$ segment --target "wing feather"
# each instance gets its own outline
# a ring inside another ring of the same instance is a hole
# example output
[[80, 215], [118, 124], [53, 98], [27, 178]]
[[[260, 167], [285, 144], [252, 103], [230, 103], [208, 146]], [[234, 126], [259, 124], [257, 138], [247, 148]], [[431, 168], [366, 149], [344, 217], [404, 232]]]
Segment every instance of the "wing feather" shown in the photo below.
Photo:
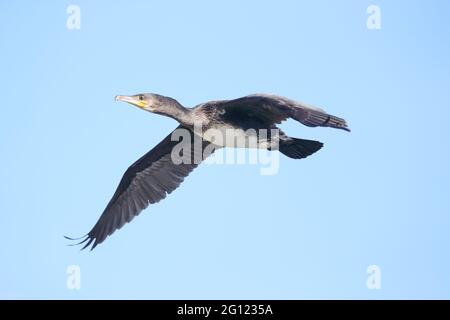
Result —
[[[173, 164], [171, 156], [172, 148], [180, 142], [171, 140], [172, 132], [154, 148], [129, 167], [124, 174], [113, 196], [95, 225], [86, 236], [86, 238], [79, 243], [84, 245], [83, 249], [91, 246], [91, 250], [124, 225], [129, 222], [150, 204], [158, 202], [163, 199], [170, 193], [176, 189], [190, 172], [198, 166], [198, 163], [180, 164]], [[182, 149], [187, 150], [191, 149], [191, 159], [193, 159], [195, 148]], [[203, 140], [202, 149], [210, 144]], [[192, 140], [184, 143], [189, 143], [193, 146]], [[176, 130], [181, 128], [187, 130], [180, 125]], [[191, 133], [192, 139], [194, 139], [192, 131]]]
[[255, 94], [232, 100], [221, 102], [225, 112], [223, 117], [229, 121], [238, 123], [243, 128], [247, 127], [257, 129], [260, 127], [269, 127], [290, 118], [294, 119], [307, 126], [314, 127], [320, 126], [325, 127], [330, 127], [350, 131], [345, 120], [327, 113], [323, 109], [275, 95], [259, 94]]

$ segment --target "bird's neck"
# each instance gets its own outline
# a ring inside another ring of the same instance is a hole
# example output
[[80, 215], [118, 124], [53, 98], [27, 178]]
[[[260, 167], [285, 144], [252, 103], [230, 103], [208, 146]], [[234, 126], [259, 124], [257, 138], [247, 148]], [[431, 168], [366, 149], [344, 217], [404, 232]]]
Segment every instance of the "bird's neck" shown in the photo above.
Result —
[[176, 104], [173, 104], [170, 108], [166, 108], [164, 111], [163, 115], [170, 117], [176, 120], [181, 124], [183, 125], [190, 126], [192, 125], [191, 109], [186, 108], [177, 102]]

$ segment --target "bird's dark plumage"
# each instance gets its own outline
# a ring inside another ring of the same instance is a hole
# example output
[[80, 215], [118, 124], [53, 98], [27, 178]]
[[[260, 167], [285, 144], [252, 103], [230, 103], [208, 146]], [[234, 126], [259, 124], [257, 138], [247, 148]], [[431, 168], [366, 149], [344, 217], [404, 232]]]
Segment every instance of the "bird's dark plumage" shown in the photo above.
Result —
[[[203, 136], [195, 131], [195, 124], [202, 121], [202, 128], [232, 128], [245, 130], [252, 129], [278, 129], [276, 125], [289, 118], [296, 120], [307, 126], [314, 127], [318, 126], [335, 128], [350, 131], [345, 120], [327, 113], [322, 109], [288, 99], [283, 97], [261, 94], [248, 96], [232, 100], [213, 101], [201, 104], [191, 109], [185, 108], [174, 99], [153, 94], [139, 94], [134, 96], [117, 96], [116, 99], [130, 103], [151, 112], [168, 116], [178, 121], [181, 125], [176, 129], [183, 129], [189, 132], [191, 138], [183, 143], [194, 145], [194, 139], [199, 140], [201, 148], [184, 148], [182, 152], [189, 152], [182, 156], [193, 159], [188, 163], [175, 164], [171, 156], [175, 146], [179, 145], [181, 141], [172, 141], [172, 133], [162, 140], [159, 144], [129, 167], [123, 176], [114, 194], [96, 224], [79, 244], [84, 244], [83, 249], [91, 245], [92, 250], [116, 230], [121, 228], [125, 223], [129, 222], [150, 204], [158, 202], [178, 187], [183, 180], [205, 157], [203, 153], [208, 146], [214, 146], [208, 150], [212, 153], [216, 149], [227, 145], [214, 145]], [[289, 137], [279, 130], [280, 136], [278, 147], [280, 152], [293, 159], [299, 159], [307, 157], [322, 148], [322, 142]], [[270, 145], [268, 149], [273, 150]]]
[[345, 120], [327, 113], [322, 109], [298, 102], [282, 97], [271, 95], [257, 94], [218, 103], [218, 105], [226, 111], [223, 117], [225, 121], [231, 121], [242, 127], [254, 128], [256, 126], [268, 127], [274, 124], [278, 124], [289, 118], [296, 120], [307, 126], [314, 127], [318, 126], [329, 127], [350, 131]]

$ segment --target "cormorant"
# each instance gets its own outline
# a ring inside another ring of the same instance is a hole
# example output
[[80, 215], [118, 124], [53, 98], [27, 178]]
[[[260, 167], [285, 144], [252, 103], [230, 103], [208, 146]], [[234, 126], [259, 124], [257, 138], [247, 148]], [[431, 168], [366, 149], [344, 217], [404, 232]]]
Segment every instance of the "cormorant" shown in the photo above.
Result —
[[[237, 147], [252, 147], [248, 141], [255, 137], [257, 143], [256, 147], [272, 150], [277, 149], [286, 156], [295, 159], [305, 158], [322, 148], [323, 143], [316, 141], [287, 137], [276, 125], [289, 118], [296, 120], [309, 127], [330, 127], [350, 131], [345, 120], [327, 113], [322, 109], [279, 96], [264, 94], [255, 94], [232, 100], [213, 101], [197, 105], [193, 108], [186, 108], [174, 99], [156, 94], [144, 93], [130, 96], [116, 96], [116, 101], [123, 101], [150, 112], [170, 117], [179, 122], [179, 127], [165, 138], [150, 151], [139, 159], [126, 170], [114, 194], [96, 224], [78, 245], [84, 243], [83, 250], [92, 244], [91, 250], [101, 243], [116, 230], [121, 228], [125, 223], [129, 222], [150, 204], [157, 203], [178, 187], [183, 180], [205, 157], [221, 147], [235, 146], [235, 138], [244, 137], [245, 144]], [[186, 130], [192, 138], [182, 144], [190, 144], [187, 148], [183, 148], [180, 154], [185, 161], [173, 161], [173, 150], [180, 142], [171, 136], [177, 130]], [[210, 134], [211, 131], [223, 132], [229, 129], [238, 129], [233, 139], [217, 139]], [[260, 135], [261, 129], [272, 132], [272, 129], [278, 129], [279, 133], [276, 138], [268, 134], [263, 137]], [[195, 139], [200, 140], [200, 148], [190, 148], [195, 143]], [[207, 154], [202, 154], [209, 146], [213, 146]]]

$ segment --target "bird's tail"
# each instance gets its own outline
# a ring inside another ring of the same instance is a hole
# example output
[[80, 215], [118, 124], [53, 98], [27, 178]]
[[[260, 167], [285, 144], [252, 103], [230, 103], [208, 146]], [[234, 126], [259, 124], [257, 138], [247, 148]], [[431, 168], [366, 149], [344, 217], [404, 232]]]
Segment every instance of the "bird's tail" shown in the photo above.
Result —
[[305, 158], [321, 149], [324, 144], [318, 141], [301, 139], [295, 138], [287, 138], [289, 139], [279, 141], [279, 151], [288, 157], [295, 159], [300, 159]]

